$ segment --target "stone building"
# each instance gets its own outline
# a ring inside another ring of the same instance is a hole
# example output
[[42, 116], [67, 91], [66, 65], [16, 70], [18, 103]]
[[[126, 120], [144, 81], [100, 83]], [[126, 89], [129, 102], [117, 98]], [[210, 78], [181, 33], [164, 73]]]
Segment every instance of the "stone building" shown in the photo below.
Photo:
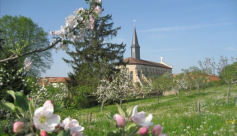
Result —
[[167, 64], [163, 61], [163, 57], [160, 57], [161, 61], [159, 62], [155, 62], [144, 60], [143, 61], [140, 57], [140, 46], [139, 46], [136, 32], [136, 28], [134, 26], [134, 31], [132, 40], [131, 51], [131, 57], [129, 57], [123, 60], [126, 64], [126, 68], [128, 68], [129, 74], [131, 79], [135, 82], [140, 82], [141, 84], [141, 79], [145, 79], [145, 81], [148, 77], [153, 76], [155, 77], [160, 76], [165, 73], [168, 72], [168, 73], [172, 73], [172, 66], [171, 66]]

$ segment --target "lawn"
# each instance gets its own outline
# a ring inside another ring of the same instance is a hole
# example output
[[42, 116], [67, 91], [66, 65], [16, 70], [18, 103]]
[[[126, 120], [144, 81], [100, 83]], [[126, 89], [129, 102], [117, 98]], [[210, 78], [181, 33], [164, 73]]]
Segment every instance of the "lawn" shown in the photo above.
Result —
[[[139, 106], [137, 111], [145, 111], [147, 115], [151, 113], [153, 116], [153, 121], [154, 125], [159, 124], [164, 127], [163, 132], [171, 136], [194, 136], [209, 135], [233, 136], [237, 135], [236, 123], [237, 117], [236, 110], [237, 112], [237, 107], [236, 103], [237, 97], [237, 85], [234, 85], [231, 89], [230, 100], [228, 106], [225, 99], [228, 86], [210, 87], [198, 94], [196, 90], [192, 90], [191, 96], [188, 96], [188, 91], [181, 91], [181, 96], [179, 100], [178, 95], [172, 95], [161, 97], [158, 105], [157, 98], [147, 98], [131, 99], [124, 101], [123, 105], [123, 109], [137, 105]], [[79, 110], [77, 109], [62, 109], [54, 111], [61, 116], [61, 120], [69, 116], [73, 118], [78, 120], [81, 126], [86, 127], [82, 134], [89, 136], [106, 136], [108, 132], [117, 131], [116, 122], [107, 118], [106, 115], [113, 115], [119, 112], [116, 105], [109, 105], [105, 106], [103, 112], [100, 111], [100, 106], [98, 106], [91, 108]], [[3, 130], [7, 120], [1, 120], [1, 125], [0, 130]], [[200, 103], [200, 107], [201, 113], [198, 113], [198, 103]]]
[[[138, 111], [144, 111], [148, 114], [150, 113], [154, 116], [152, 121], [154, 124], [159, 124], [164, 127], [163, 132], [171, 136], [206, 135], [220, 135], [224, 136], [231, 135], [237, 135], [236, 125], [237, 115], [236, 113], [237, 109], [236, 105], [237, 91], [237, 84], [231, 88], [230, 102], [226, 106], [226, 99], [227, 86], [210, 87], [198, 94], [196, 90], [192, 90], [191, 96], [188, 96], [188, 92], [182, 91], [180, 100], [177, 95], [172, 95], [166, 96], [161, 98], [159, 105], [157, 102], [157, 98], [132, 99], [127, 101], [123, 105], [124, 110], [128, 107], [137, 105], [139, 106]], [[116, 105], [109, 105], [104, 108], [102, 113], [99, 106], [91, 108], [81, 110], [73, 109], [63, 109], [58, 112], [62, 119], [70, 115], [70, 117], [77, 119], [82, 126], [85, 127], [84, 134], [90, 136], [98, 135], [103, 136], [107, 134], [108, 132], [117, 130], [115, 121], [107, 119], [106, 114], [113, 114], [118, 113]], [[201, 114], [198, 113], [198, 103], [200, 103]]]

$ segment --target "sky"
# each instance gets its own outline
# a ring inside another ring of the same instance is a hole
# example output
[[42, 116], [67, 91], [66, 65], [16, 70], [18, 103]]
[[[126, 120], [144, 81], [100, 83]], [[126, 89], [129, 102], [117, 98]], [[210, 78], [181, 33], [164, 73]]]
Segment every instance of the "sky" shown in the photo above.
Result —
[[[160, 57], [163, 56], [163, 61], [169, 65], [173, 66], [173, 73], [176, 74], [181, 73], [183, 69], [187, 69], [192, 66], [198, 66], [198, 61], [204, 61], [206, 57], [213, 58], [218, 62], [221, 55], [228, 58], [237, 57], [237, 0], [102, 0], [104, 10], [101, 15], [113, 14], [111, 22], [114, 22], [114, 28], [122, 26], [118, 32], [117, 36], [110, 41], [112, 43], [126, 43], [126, 51], [123, 58], [131, 57], [131, 48], [134, 25], [136, 28], [138, 40], [140, 47], [141, 59], [156, 62], [160, 62]], [[21, 15], [30, 18], [47, 32], [60, 29], [60, 27], [65, 25], [65, 18], [73, 13], [76, 9], [89, 7], [84, 0], [0, 0], [0, 17], [7, 15], [17, 16]], [[64, 51], [59, 51], [56, 53], [53, 49], [52, 53], [54, 62], [49, 70], [42, 74], [42, 76], [58, 77], [67, 77], [68, 72], [72, 71], [72, 68], [65, 63], [62, 58], [71, 59]], [[48, 35], [49, 39], [52, 43], [52, 36]]]

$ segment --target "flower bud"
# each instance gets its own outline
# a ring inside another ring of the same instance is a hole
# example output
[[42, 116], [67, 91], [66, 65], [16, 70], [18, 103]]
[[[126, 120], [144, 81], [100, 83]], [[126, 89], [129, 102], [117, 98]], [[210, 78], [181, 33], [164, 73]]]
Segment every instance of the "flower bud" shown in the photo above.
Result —
[[33, 100], [31, 99], [33, 98], [28, 98], [29, 101]]
[[149, 127], [142, 127], [140, 128], [138, 133], [141, 135], [144, 135], [149, 132]]
[[48, 136], [47, 132], [44, 130], [43, 129], [40, 133], [40, 136]]
[[51, 103], [53, 106], [54, 108], [54, 104], [51, 100], [47, 100], [46, 102], [45, 100], [44, 106], [48, 104], [49, 103]]
[[14, 123], [13, 126], [13, 132], [16, 133], [20, 133], [24, 132], [24, 130], [25, 124], [23, 122], [19, 121], [18, 121]]
[[156, 136], [159, 136], [162, 132], [162, 127], [159, 125], [155, 125], [152, 130], [152, 134]]
[[123, 128], [124, 126], [125, 128], [126, 122], [126, 121], [124, 117], [118, 114], [115, 114], [113, 117], [114, 120], [116, 120], [118, 126]]

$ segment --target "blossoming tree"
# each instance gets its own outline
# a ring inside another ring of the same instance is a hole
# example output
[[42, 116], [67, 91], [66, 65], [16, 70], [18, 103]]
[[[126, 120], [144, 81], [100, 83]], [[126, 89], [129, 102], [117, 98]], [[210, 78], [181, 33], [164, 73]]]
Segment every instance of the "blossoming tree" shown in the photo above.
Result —
[[112, 81], [106, 80], [102, 80], [101, 79], [100, 84], [97, 88], [97, 91], [93, 94], [98, 97], [97, 98], [98, 102], [101, 102], [101, 111], [103, 110], [104, 104], [107, 100], [116, 100], [116, 99], [120, 101], [120, 106], [122, 106], [122, 100], [127, 98], [130, 95], [128, 94], [132, 94], [133, 88], [132, 82], [130, 79], [126, 68], [121, 68], [120, 71], [113, 76], [112, 77]]

